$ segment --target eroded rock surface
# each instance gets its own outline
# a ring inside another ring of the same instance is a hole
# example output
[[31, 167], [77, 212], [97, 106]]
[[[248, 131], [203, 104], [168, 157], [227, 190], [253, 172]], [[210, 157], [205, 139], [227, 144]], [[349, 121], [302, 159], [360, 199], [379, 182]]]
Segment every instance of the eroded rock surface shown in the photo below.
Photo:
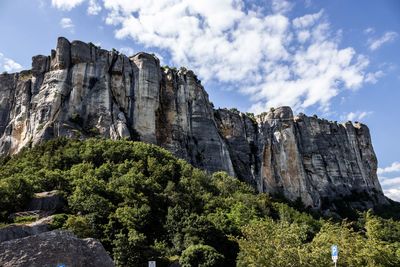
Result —
[[49, 217], [46, 217], [29, 224], [13, 224], [0, 228], [0, 243], [6, 241], [25, 237], [42, 233], [49, 231], [50, 231], [50, 225], [52, 221], [52, 216], [47, 216]]
[[57, 230], [22, 238], [8, 241], [0, 243], [0, 266], [9, 267], [33, 266], [50, 267], [62, 265], [67, 266], [89, 266], [110, 267], [115, 265], [99, 241], [91, 238], [81, 239], [78, 238], [70, 232], [61, 230]]
[[81, 139], [96, 136], [115, 139], [126, 138], [158, 144], [196, 166], [212, 172], [222, 170], [250, 183], [260, 191], [283, 195], [293, 201], [299, 199], [306, 205], [313, 208], [328, 208], [335, 199], [345, 199], [358, 207], [367, 208], [387, 203], [376, 176], [377, 162], [372, 146], [369, 131], [366, 125], [348, 123], [340, 124], [302, 115], [294, 116], [290, 107], [278, 108], [254, 117], [232, 110], [220, 109], [214, 110], [207, 93], [193, 72], [183, 68], [179, 70], [160, 67], [158, 58], [146, 53], [139, 53], [131, 57], [101, 49], [93, 45], [77, 41], [70, 42], [61, 36], [50, 56], [33, 56], [32, 69], [18, 73], [0, 75], [0, 154], [5, 155], [15, 154], [25, 146], [60, 136]]

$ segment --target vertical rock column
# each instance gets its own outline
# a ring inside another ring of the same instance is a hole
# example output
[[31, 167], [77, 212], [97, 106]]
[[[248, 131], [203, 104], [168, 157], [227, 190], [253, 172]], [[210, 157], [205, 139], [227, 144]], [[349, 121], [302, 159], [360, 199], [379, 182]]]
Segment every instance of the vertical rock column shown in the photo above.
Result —
[[134, 80], [134, 91], [135, 97], [133, 125], [134, 128], [140, 136], [140, 140], [156, 144], [156, 113], [159, 106], [159, 96], [161, 76], [161, 72], [158, 59], [147, 53], [139, 53], [130, 58], [133, 64]]
[[222, 136], [228, 148], [235, 173], [240, 180], [245, 181], [255, 187], [259, 180], [259, 173], [260, 161], [257, 155], [258, 129], [257, 124], [254, 119], [250, 118], [244, 114], [239, 112], [226, 109], [217, 109], [214, 113], [220, 135]]
[[260, 117], [260, 132], [259, 143], [262, 162], [261, 165], [261, 179], [259, 182], [259, 191], [264, 192], [268, 192], [272, 194], [283, 194], [287, 199], [294, 200], [301, 199], [306, 206], [314, 206], [314, 202], [310, 194], [310, 190], [305, 172], [303, 167], [301, 155], [297, 144], [296, 133], [292, 110], [288, 107], [280, 107]]

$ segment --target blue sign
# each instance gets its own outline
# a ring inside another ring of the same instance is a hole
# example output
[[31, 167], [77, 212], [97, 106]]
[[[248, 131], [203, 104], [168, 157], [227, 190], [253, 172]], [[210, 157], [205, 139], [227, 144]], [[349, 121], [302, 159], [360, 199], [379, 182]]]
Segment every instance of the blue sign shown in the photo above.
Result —
[[336, 245], [332, 245], [331, 247], [331, 251], [332, 257], [337, 257], [338, 255], [338, 251], [339, 253], [338, 248], [338, 246]]
[[57, 267], [67, 267], [63, 264], [58, 264]]

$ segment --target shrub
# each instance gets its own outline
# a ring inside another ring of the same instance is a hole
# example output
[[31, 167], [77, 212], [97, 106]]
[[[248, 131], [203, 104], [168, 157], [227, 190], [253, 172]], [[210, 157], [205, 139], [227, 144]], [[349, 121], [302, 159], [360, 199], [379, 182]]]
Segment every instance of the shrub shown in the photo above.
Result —
[[219, 254], [213, 247], [206, 245], [190, 245], [187, 249], [183, 251], [179, 262], [182, 267], [190, 267], [194, 266], [203, 267], [218, 267], [222, 265], [224, 259], [223, 255]]

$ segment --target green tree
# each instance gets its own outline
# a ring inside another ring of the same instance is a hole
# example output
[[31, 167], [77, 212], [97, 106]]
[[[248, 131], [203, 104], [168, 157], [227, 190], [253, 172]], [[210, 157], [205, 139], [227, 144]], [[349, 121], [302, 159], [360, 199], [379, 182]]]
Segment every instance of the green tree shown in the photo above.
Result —
[[185, 250], [183, 252], [179, 261], [180, 265], [183, 267], [218, 267], [223, 264], [224, 256], [217, 252], [213, 247], [206, 245], [191, 245]]
[[243, 237], [237, 239], [240, 247], [240, 251], [238, 257], [238, 266], [258, 267], [267, 266], [275, 267], [286, 266], [297, 266], [301, 265], [300, 253], [302, 248], [302, 244], [306, 238], [306, 230], [296, 223], [290, 224], [284, 221], [275, 222], [271, 219], [268, 218], [260, 221], [255, 221], [242, 228]]

